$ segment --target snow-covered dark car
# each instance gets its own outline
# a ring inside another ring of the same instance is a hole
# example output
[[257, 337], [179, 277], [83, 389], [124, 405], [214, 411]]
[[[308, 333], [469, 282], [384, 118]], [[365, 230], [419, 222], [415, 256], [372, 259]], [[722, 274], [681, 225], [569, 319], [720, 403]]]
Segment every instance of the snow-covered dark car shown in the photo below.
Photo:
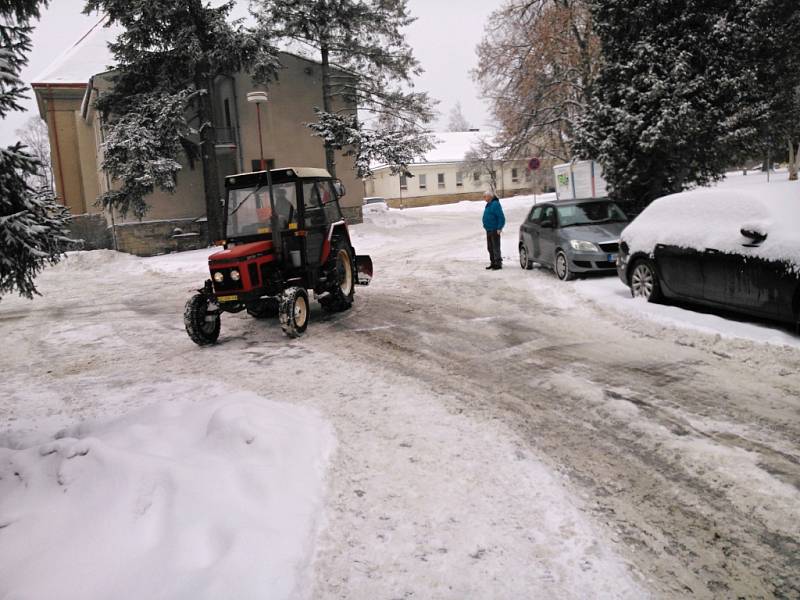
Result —
[[580, 273], [599, 272], [613, 272], [616, 266], [620, 233], [628, 223], [627, 217], [617, 204], [607, 199], [563, 200], [534, 205], [519, 229], [519, 252], [520, 264], [523, 269], [530, 269], [535, 262], [553, 269], [560, 280], [572, 280]]
[[800, 200], [796, 182], [774, 182], [729, 189], [701, 189], [659, 198], [644, 210], [622, 233], [618, 269], [619, 278], [631, 288], [631, 294], [654, 302], [663, 299], [679, 300], [797, 325], [800, 321], [800, 219]]

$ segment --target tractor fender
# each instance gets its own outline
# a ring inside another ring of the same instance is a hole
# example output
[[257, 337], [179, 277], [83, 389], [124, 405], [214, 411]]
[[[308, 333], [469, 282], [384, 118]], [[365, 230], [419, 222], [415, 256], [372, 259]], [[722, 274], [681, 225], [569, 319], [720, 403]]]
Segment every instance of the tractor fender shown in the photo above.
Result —
[[339, 220], [329, 225], [329, 229], [322, 248], [321, 263], [324, 264], [329, 258], [331, 250], [331, 242], [335, 229], [342, 227], [347, 234], [348, 242], [349, 244], [349, 233], [347, 229], [347, 223], [343, 220]]

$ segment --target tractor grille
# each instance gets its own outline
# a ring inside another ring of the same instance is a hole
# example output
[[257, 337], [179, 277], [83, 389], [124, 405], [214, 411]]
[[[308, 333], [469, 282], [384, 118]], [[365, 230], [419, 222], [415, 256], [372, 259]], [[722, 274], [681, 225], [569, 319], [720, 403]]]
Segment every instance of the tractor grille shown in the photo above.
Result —
[[256, 263], [254, 261], [248, 265], [248, 270], [250, 281], [252, 286], [257, 286], [260, 284], [258, 267]]
[[602, 251], [608, 253], [617, 253], [619, 250], [619, 241], [614, 242], [600, 243], [599, 246]]

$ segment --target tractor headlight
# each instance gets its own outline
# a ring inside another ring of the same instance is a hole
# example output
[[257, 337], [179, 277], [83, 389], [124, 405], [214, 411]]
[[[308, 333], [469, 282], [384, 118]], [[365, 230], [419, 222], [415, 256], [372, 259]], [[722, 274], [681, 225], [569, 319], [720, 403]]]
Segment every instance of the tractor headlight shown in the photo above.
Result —
[[599, 248], [595, 244], [591, 242], [578, 240], [571, 240], [570, 244], [573, 249], [580, 252], [600, 252]]
[[241, 277], [239, 271], [234, 269], [235, 270], [231, 270], [230, 274], [230, 278], [234, 281], [239, 281]]
[[224, 279], [224, 275], [222, 272], [218, 271], [213, 274], [213, 280], [217, 283], [222, 283]]

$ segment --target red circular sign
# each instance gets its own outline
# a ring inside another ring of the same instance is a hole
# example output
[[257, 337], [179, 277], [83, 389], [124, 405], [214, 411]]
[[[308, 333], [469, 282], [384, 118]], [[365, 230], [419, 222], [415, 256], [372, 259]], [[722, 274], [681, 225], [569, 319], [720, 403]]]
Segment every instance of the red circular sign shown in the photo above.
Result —
[[531, 170], [537, 170], [540, 168], [541, 164], [539, 159], [535, 157], [534, 157], [529, 160], [528, 167]]

